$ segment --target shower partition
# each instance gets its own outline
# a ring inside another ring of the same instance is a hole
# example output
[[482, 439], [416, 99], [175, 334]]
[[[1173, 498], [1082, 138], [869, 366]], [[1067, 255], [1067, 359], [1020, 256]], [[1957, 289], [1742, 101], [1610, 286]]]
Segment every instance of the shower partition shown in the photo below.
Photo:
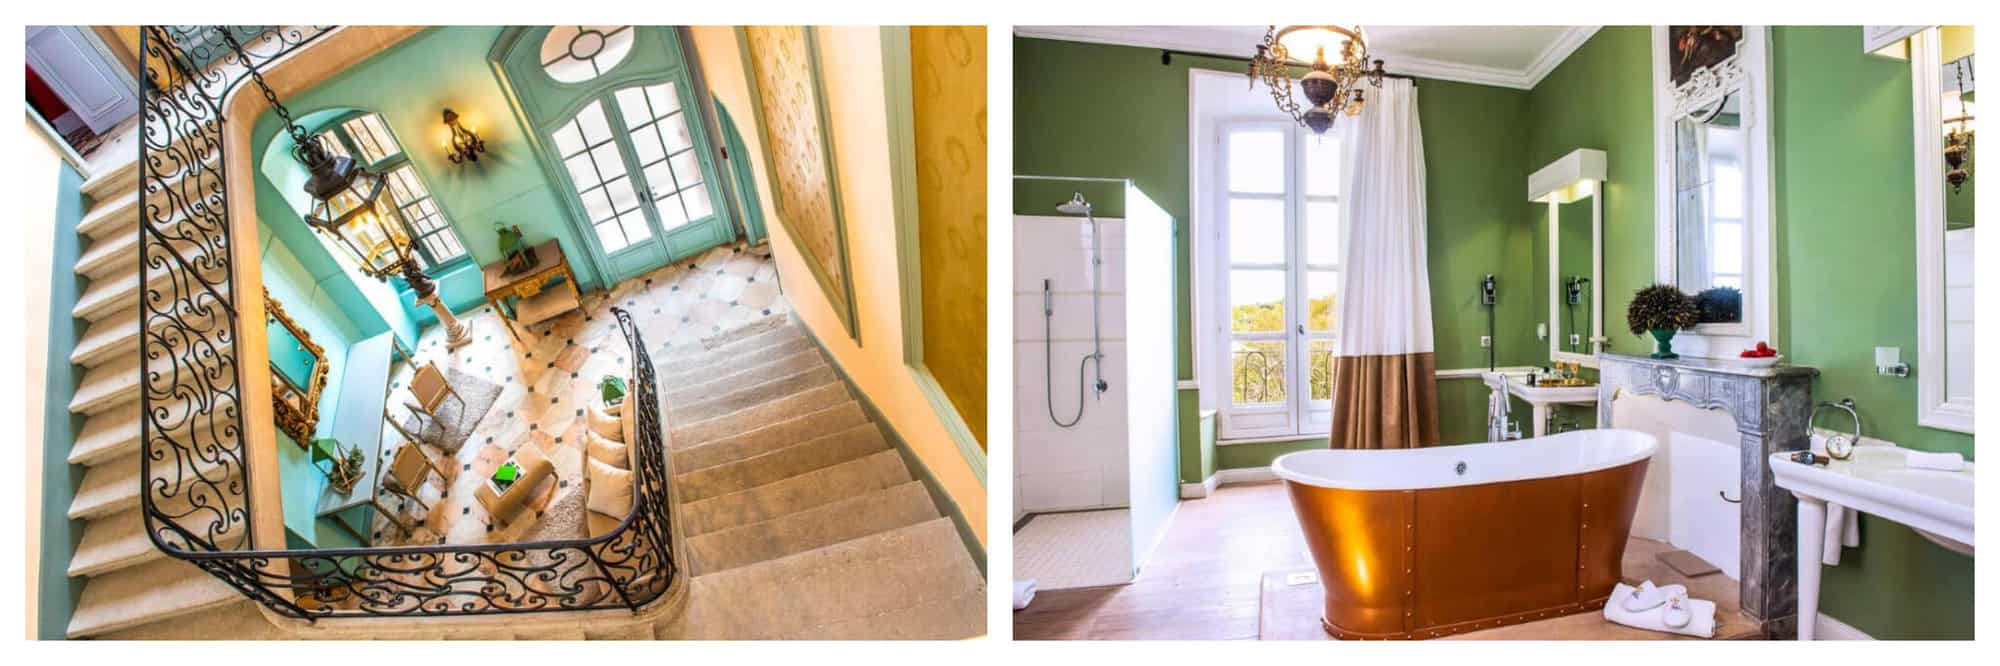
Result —
[[1015, 500], [1017, 516], [1102, 509], [1129, 509], [1125, 557], [1134, 573], [1158, 541], [1178, 499], [1173, 322], [1176, 282], [1173, 218], [1126, 180], [1016, 176], [1014, 182]]

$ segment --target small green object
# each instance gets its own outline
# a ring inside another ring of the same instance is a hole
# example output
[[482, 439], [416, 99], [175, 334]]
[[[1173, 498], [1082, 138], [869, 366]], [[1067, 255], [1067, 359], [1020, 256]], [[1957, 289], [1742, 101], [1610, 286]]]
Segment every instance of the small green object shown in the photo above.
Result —
[[498, 483], [503, 484], [509, 484], [518, 478], [520, 470], [517, 464], [513, 461], [509, 461], [497, 468], [493, 475], [493, 479]]
[[627, 391], [624, 379], [615, 375], [606, 375], [600, 382], [599, 386], [602, 400], [608, 404], [616, 404], [624, 399]]
[[496, 223], [496, 231], [498, 238], [498, 246], [503, 256], [512, 254], [521, 244], [522, 235], [517, 228]]
[[1657, 342], [1656, 351], [1649, 356], [1654, 359], [1676, 359], [1680, 356], [1671, 349], [1671, 341], [1677, 331], [1671, 329], [1656, 328], [1649, 331], [1652, 336]]

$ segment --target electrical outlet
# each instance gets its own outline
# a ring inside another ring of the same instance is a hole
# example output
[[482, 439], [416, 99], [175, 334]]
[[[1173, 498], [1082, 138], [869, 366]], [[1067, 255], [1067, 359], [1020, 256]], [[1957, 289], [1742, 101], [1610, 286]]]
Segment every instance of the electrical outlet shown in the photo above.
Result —
[[1487, 335], [1481, 335], [1479, 343], [1481, 349], [1492, 348], [1492, 337]]
[[1573, 347], [1581, 346], [1581, 334], [1571, 334], [1569, 337], [1569, 344]]
[[1536, 329], [1536, 335], [1538, 340], [1546, 340], [1548, 337], [1548, 329], [1546, 323], [1538, 323]]

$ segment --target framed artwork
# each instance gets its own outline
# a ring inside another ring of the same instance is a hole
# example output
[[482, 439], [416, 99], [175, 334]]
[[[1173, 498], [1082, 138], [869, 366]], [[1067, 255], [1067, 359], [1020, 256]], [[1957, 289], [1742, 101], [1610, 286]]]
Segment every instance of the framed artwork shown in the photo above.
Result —
[[801, 250], [802, 257], [851, 336], [859, 343], [851, 274], [827, 113], [814, 34], [809, 26], [757, 26], [737, 28], [744, 66], [775, 209], [775, 216]]
[[1716, 69], [1724, 62], [1737, 55], [1743, 41], [1744, 31], [1742, 26], [1670, 26], [1668, 30], [1670, 54], [1669, 62], [1671, 83], [1677, 87], [1687, 84], [1697, 70]]

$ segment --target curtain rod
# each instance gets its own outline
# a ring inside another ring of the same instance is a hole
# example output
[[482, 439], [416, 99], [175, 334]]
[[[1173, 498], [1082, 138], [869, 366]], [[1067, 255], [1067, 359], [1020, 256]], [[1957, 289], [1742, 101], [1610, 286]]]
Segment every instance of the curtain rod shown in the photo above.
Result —
[[[1252, 59], [1239, 56], [1173, 49], [1160, 49], [1162, 66], [1170, 65], [1172, 57], [1176, 55], [1200, 57], [1227, 60], [1248, 63]], [[1389, 78], [1409, 80], [1415, 84], [1419, 81], [1416, 77], [1405, 75], [1385, 73], [1383, 78]]]

